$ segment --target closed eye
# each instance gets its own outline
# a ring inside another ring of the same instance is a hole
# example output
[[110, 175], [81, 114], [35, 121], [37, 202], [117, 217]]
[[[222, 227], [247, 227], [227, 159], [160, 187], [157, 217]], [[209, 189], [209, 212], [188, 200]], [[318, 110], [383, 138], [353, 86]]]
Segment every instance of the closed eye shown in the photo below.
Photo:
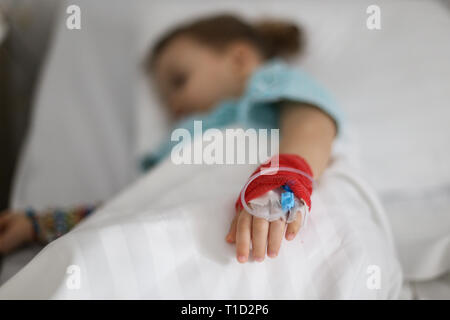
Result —
[[187, 75], [184, 73], [178, 73], [180, 74], [175, 74], [171, 79], [171, 87], [175, 90], [181, 89], [186, 83], [187, 81]]

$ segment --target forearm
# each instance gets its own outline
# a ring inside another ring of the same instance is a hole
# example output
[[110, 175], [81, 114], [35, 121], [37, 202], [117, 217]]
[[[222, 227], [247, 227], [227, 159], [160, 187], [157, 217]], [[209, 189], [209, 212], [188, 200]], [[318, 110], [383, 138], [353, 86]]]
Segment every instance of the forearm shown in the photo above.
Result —
[[336, 127], [333, 119], [319, 109], [310, 105], [291, 102], [285, 102], [282, 106], [282, 111], [280, 119], [281, 136], [280, 147], [280, 153], [287, 153], [296, 154], [304, 158], [310, 165], [315, 179], [319, 178], [322, 173], [328, 165], [330, 159], [332, 143], [336, 134]]

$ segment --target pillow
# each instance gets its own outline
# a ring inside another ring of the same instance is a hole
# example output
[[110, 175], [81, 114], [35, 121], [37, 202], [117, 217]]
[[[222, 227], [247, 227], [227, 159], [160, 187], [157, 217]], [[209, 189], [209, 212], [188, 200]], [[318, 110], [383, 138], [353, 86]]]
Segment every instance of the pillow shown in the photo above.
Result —
[[[106, 1], [68, 1], [62, 3], [52, 43], [37, 91], [29, 132], [15, 179], [11, 205], [16, 208], [32, 205], [38, 208], [52, 206], [75, 205], [105, 201], [133, 181], [137, 173], [134, 154], [135, 130], [135, 101], [137, 46], [135, 26], [129, 16], [119, 14], [129, 9], [126, 3], [118, 2], [105, 8]], [[65, 26], [65, 20], [68, 16], [65, 11], [69, 4], [78, 4], [82, 11], [82, 19], [81, 30], [68, 30]], [[118, 45], [118, 34], [120, 34], [120, 45]]]

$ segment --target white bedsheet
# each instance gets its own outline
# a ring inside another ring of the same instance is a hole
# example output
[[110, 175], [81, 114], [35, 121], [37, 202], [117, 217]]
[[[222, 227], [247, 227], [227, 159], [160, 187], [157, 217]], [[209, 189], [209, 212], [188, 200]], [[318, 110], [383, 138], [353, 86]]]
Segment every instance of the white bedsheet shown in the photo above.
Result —
[[[175, 165], [168, 159], [70, 233], [50, 244], [20, 272], [0, 288], [0, 299], [22, 298], [53, 299], [103, 298], [248, 299], [309, 299], [320, 298], [342, 299], [355, 298], [380, 299], [398, 298], [402, 282], [401, 270], [395, 253], [391, 234], [383, 211], [374, 194], [356, 174], [354, 169], [349, 166], [348, 154], [336, 144], [333, 164], [320, 181], [312, 196], [313, 208], [307, 226], [294, 242], [285, 242], [277, 259], [266, 259], [263, 263], [251, 262], [243, 265], [236, 262], [234, 247], [224, 241], [234, 209], [234, 200], [254, 166], [238, 165]], [[65, 272], [70, 265], [78, 265], [80, 272], [80, 289], [71, 289], [66, 283], [71, 276]], [[373, 264], [380, 269], [380, 288], [375, 289], [369, 285]]]

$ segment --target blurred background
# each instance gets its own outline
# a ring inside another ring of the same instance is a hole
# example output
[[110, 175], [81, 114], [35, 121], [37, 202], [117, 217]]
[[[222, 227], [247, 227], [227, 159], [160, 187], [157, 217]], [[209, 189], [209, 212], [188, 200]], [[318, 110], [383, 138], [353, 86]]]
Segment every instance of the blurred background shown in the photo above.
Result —
[[[361, 171], [380, 196], [391, 221], [406, 276], [416, 281], [428, 280], [437, 276], [446, 277], [446, 282], [438, 282], [428, 297], [441, 293], [450, 294], [450, 276], [444, 272], [450, 263], [450, 148], [450, 0], [360, 1], [356, 0], [330, 1], [188, 1], [100, 0], [96, 1], [22, 0], [0, 0], [0, 209], [31, 204], [37, 206], [74, 204], [108, 200], [132, 182], [137, 174], [136, 157], [151, 148], [164, 135], [163, 112], [157, 108], [150, 109], [156, 101], [145, 93], [138, 69], [141, 59], [156, 36], [173, 24], [203, 13], [222, 11], [235, 11], [249, 17], [263, 17], [267, 15], [297, 19], [307, 30], [307, 48], [304, 56], [297, 63], [318, 78], [337, 98], [350, 121], [358, 145]], [[72, 4], [80, 5], [82, 12], [82, 30], [66, 30], [66, 7]], [[380, 5], [382, 28], [376, 32], [366, 28], [366, 8], [372, 4]], [[439, 264], [428, 264], [439, 252]], [[432, 285], [420, 284], [424, 291]]]
[[52, 28], [59, 1], [55, 0], [44, 0], [40, 1], [30, 0], [0, 0], [0, 148], [2, 156], [0, 158], [0, 210], [7, 208], [10, 194], [11, 182], [22, 143], [28, 127], [30, 111], [39, 73], [47, 51], [52, 32]]

